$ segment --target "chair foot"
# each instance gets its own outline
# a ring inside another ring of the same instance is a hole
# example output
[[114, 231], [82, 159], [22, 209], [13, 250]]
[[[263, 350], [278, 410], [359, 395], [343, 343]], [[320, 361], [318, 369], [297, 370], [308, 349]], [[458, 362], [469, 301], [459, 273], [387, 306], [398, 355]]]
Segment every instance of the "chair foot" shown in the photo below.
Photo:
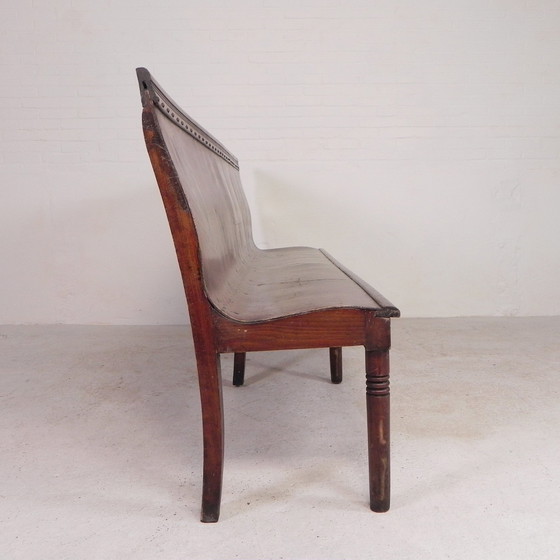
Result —
[[390, 508], [390, 503], [388, 502], [380, 502], [374, 501], [376, 502], [370, 502], [370, 510], [376, 513], [386, 513]]
[[243, 386], [244, 382], [245, 367], [246, 355], [245, 353], [235, 353], [234, 356], [233, 379], [233, 386]]
[[370, 506], [373, 511], [382, 513], [388, 511], [390, 506], [390, 407], [389, 384], [389, 355], [388, 351], [366, 351], [366, 390], [368, 441], [370, 495]]
[[201, 522], [204, 523], [217, 523], [219, 519], [219, 509], [218, 507], [218, 511], [205, 511], [203, 510], [201, 514]]
[[329, 349], [330, 359], [330, 364], [331, 380], [333, 384], [338, 384], [342, 382], [342, 347], [332, 347]]
[[218, 522], [220, 513], [222, 484], [222, 474], [223, 466], [221, 460], [213, 461], [211, 459], [207, 462], [205, 453], [205, 459], [203, 479], [203, 491], [201, 513], [201, 522], [206, 523], [214, 523]]

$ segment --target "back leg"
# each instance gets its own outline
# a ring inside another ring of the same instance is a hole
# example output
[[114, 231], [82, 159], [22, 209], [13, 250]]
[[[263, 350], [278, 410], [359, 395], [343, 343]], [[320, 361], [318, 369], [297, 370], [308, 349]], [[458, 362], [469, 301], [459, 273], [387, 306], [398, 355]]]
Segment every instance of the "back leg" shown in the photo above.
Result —
[[203, 471], [203, 488], [201, 522], [217, 522], [219, 517], [221, 497], [224, 454], [224, 429], [221, 376], [220, 371], [220, 361], [219, 354], [211, 352], [197, 352], [197, 362], [202, 411], [204, 452]]
[[341, 383], [342, 379], [342, 347], [332, 347], [329, 349], [330, 359], [330, 365], [331, 379], [332, 383], [337, 384]]
[[246, 353], [235, 353], [234, 356], [233, 379], [233, 386], [242, 386], [244, 383], [245, 363], [246, 359]]

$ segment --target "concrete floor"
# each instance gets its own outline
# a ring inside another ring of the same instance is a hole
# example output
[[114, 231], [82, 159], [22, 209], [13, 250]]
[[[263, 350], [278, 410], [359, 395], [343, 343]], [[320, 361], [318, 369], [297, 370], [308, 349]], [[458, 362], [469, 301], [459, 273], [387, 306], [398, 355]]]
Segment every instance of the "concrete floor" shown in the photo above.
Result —
[[248, 358], [246, 387], [234, 388], [231, 383], [231, 356], [222, 357], [227, 433], [225, 483], [220, 523], [213, 525], [200, 524], [201, 458], [200, 414], [190, 332], [184, 327], [0, 327], [0, 556], [1, 560], [178, 559], [415, 559], [555, 559], [560, 557], [560, 439], [558, 434], [560, 423], [560, 318], [402, 319], [393, 322], [392, 382], [393, 500], [389, 514], [373, 514], [368, 508], [363, 359], [361, 348], [344, 350], [345, 381], [337, 387], [328, 381], [328, 352], [315, 350], [250, 354]]

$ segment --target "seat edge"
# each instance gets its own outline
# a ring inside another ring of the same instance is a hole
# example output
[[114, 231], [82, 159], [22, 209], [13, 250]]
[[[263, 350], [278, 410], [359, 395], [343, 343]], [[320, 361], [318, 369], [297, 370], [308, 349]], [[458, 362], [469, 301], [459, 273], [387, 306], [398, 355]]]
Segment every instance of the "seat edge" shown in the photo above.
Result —
[[395, 306], [386, 298], [366, 282], [339, 262], [335, 258], [322, 248], [318, 250], [335, 266], [348, 277], [366, 293], [370, 297], [378, 304], [379, 310], [376, 314], [376, 316], [386, 318], [395, 318], [400, 317], [400, 310]]

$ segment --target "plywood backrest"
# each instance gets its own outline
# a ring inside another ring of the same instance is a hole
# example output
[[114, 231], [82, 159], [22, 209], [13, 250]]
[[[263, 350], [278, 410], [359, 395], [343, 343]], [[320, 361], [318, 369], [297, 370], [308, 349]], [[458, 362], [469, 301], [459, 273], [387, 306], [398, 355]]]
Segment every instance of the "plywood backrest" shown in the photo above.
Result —
[[[159, 166], [159, 174], [170, 174], [169, 181], [175, 189], [175, 198], [163, 195], [166, 206], [176, 204], [193, 219], [194, 230], [177, 232], [172, 230], [180, 226], [169, 219], [176, 246], [184, 241], [175, 236], [188, 235], [197, 237], [186, 241], [194, 244], [199, 250], [190, 253], [190, 258], [195, 258], [198, 252], [204, 288], [212, 303], [219, 308], [227, 294], [232, 292], [227, 285], [234, 281], [235, 272], [249, 256], [254, 247], [252, 238], [250, 212], [241, 184], [237, 159], [220, 143], [177, 106], [144, 69], [138, 69], [138, 74], [145, 112], [156, 129], [149, 142], [157, 143], [159, 158], [166, 161], [165, 169]], [[178, 209], [166, 208], [168, 217]], [[166, 177], [158, 177], [160, 189]], [[143, 127], [146, 135], [146, 118]], [[191, 269], [197, 273], [196, 266]], [[157, 177], [158, 170], [154, 164]]]

